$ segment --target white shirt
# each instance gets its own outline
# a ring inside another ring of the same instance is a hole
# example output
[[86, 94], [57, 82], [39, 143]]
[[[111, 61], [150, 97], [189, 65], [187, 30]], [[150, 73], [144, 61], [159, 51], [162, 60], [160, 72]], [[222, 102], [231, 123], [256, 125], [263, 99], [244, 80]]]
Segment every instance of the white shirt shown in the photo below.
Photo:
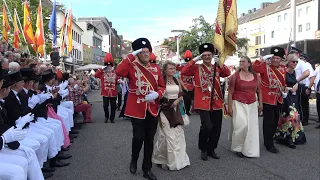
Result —
[[[304, 71], [309, 70], [309, 68], [307, 64], [303, 61], [299, 59], [298, 58], [298, 63], [295, 70], [296, 74], [296, 79], [298, 79], [302, 76], [303, 72], [306, 72]], [[308, 83], [304, 80], [308, 79], [309, 81], [309, 78], [307, 78], [305, 79], [299, 83], [304, 84], [307, 86], [309, 86], [305, 83]]]
[[[316, 76], [314, 86], [315, 92], [317, 90], [317, 86], [319, 82], [320, 78], [320, 65], [319, 68], [318, 66], [314, 72], [315, 76]], [[319, 91], [316, 93], [320, 93], [320, 89]]]

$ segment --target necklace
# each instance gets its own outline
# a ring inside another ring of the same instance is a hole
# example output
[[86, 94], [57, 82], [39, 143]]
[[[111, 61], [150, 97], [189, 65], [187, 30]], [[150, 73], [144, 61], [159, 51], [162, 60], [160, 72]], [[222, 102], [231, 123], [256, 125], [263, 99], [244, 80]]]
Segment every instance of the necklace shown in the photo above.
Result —
[[167, 84], [170, 85], [174, 84], [173, 83], [173, 80], [167, 80]]

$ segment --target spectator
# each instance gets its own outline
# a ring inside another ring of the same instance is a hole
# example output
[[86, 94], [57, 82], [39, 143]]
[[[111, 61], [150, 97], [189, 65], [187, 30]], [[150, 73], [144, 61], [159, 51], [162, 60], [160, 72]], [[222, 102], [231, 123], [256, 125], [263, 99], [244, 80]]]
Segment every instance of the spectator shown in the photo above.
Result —
[[1, 60], [2, 69], [9, 69], [9, 63], [8, 59], [4, 58]]
[[67, 96], [67, 100], [72, 101], [74, 104], [74, 111], [77, 112], [82, 112], [82, 113], [85, 117], [85, 123], [92, 123], [91, 114], [91, 108], [92, 108], [90, 104], [84, 104], [82, 100], [82, 97], [84, 93], [88, 91], [89, 88], [87, 84], [83, 84], [79, 81], [75, 81], [74, 78], [69, 78], [69, 95]]
[[20, 65], [16, 62], [10, 62], [9, 65], [9, 71], [19, 71], [20, 69]]
[[5, 58], [7, 58], [9, 62], [13, 62], [13, 55], [12, 51], [9, 51], [5, 52]]

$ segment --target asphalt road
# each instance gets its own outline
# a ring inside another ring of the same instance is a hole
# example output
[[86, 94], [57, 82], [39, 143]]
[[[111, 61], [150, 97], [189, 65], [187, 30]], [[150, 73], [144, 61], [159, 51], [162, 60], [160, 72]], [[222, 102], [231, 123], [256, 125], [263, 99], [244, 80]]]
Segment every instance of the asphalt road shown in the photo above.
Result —
[[[319, 141], [320, 130], [314, 128], [316, 124], [313, 120], [309, 126], [304, 127], [307, 138], [307, 144], [298, 146], [297, 149], [291, 149], [285, 146], [278, 144], [275, 146], [280, 150], [280, 154], [272, 154], [266, 151], [263, 146], [262, 135], [262, 120], [260, 117], [260, 140], [261, 158], [240, 158], [230, 151], [230, 142], [228, 142], [228, 135], [230, 119], [224, 119], [219, 146], [216, 151], [221, 157], [220, 161], [210, 158], [206, 163], [200, 159], [200, 152], [197, 147], [200, 122], [199, 115], [191, 115], [191, 125], [185, 129], [187, 145], [187, 152], [191, 162], [191, 166], [179, 171], [166, 171], [154, 166], [153, 171], [159, 180], [209, 180], [218, 179], [223, 180], [236, 180], [240, 179], [249, 180], [282, 180], [286, 179], [291, 180], [319, 180], [320, 174], [319, 148], [320, 140]], [[116, 120], [116, 124], [104, 123], [104, 117], [101, 98], [98, 91], [89, 94], [89, 100], [98, 101], [93, 103], [93, 111], [92, 116], [95, 123], [83, 125], [79, 135], [68, 152], [74, 156], [68, 161], [72, 163], [67, 167], [57, 169], [51, 180], [139, 180], [143, 180], [141, 168], [141, 158], [138, 165], [138, 172], [134, 175], [130, 174], [128, 167], [130, 159], [132, 132], [132, 127], [130, 121], [126, 120]]]

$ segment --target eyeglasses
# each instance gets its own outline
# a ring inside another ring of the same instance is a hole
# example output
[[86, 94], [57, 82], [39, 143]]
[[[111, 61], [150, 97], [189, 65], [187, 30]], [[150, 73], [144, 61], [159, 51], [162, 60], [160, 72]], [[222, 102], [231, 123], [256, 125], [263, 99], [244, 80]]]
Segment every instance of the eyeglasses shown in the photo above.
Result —
[[240, 61], [240, 63], [244, 63], [246, 61]]
[[298, 61], [292, 61], [292, 63], [298, 63]]
[[151, 53], [148, 51], [143, 51], [139, 53], [143, 54], [147, 54], [147, 55]]

